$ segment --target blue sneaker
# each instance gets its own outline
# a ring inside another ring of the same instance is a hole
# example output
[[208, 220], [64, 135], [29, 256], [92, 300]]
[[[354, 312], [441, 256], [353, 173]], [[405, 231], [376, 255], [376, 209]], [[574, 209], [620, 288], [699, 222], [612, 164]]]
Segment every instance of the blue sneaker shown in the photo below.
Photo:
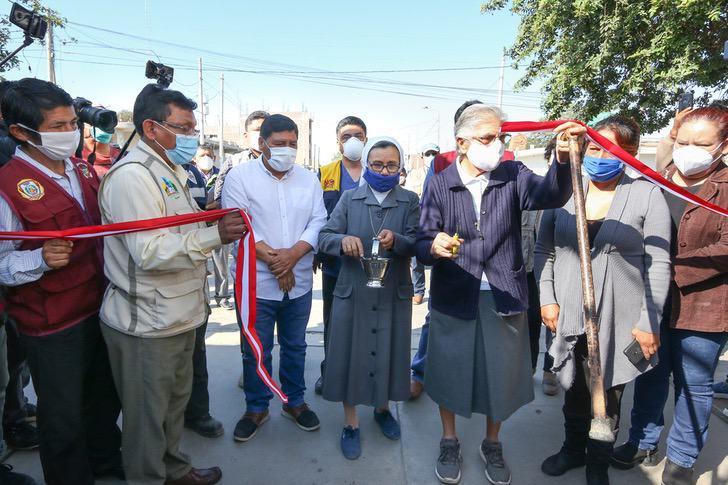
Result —
[[713, 385], [714, 397], [724, 399], [728, 399], [728, 379], [723, 381], [718, 382]]
[[359, 458], [361, 454], [360, 432], [359, 428], [354, 429], [350, 426], [346, 426], [343, 430], [340, 443], [342, 452], [345, 458], [351, 460], [355, 460]]
[[389, 410], [380, 413], [375, 410], [374, 413], [374, 419], [379, 426], [383, 434], [390, 440], [399, 440], [401, 436], [401, 431], [400, 426]]

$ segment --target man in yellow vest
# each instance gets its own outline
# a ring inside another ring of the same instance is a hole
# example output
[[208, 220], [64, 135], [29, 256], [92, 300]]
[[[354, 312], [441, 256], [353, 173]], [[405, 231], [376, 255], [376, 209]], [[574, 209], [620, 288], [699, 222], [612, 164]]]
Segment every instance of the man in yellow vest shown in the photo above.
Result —
[[[358, 187], [360, 178], [362, 174], [362, 164], [361, 159], [364, 146], [367, 141], [367, 129], [365, 124], [360, 118], [353, 116], [347, 116], [338, 123], [336, 129], [336, 135], [339, 148], [342, 158], [320, 168], [319, 177], [323, 191], [324, 204], [326, 208], [329, 217], [344, 191]], [[322, 282], [324, 334], [324, 351], [326, 351], [328, 340], [329, 316], [333, 299], [333, 292], [337, 279], [340, 267], [340, 258], [331, 256], [319, 255], [322, 272]], [[322, 391], [322, 376], [315, 383], [315, 392], [320, 395]], [[325, 363], [325, 357], [321, 364], [321, 374], [323, 375]]]

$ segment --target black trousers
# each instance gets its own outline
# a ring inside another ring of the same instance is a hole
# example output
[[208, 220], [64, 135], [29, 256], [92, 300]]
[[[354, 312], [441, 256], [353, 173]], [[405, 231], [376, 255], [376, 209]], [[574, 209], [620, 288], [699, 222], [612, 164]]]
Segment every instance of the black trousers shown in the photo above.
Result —
[[332, 303], [333, 303], [333, 294], [338, 278], [333, 276], [328, 275], [322, 272], [322, 289], [323, 311], [324, 339], [324, 359], [321, 363], [321, 375], [323, 376], [326, 359], [329, 337], [329, 326]]
[[206, 320], [204, 324], [196, 329], [195, 341], [195, 345], [192, 358], [193, 360], [193, 378], [191, 394], [185, 412], [185, 421], [193, 420], [203, 418], [209, 416], [209, 408], [208, 373], [206, 355], [206, 348], [205, 339], [208, 321]]
[[24, 388], [30, 383], [30, 372], [26, 360], [26, 351], [15, 324], [9, 317], [6, 322], [8, 371], [9, 378], [2, 418], [2, 424], [6, 432], [11, 426], [22, 424], [25, 420], [27, 416], [26, 407], [27, 400], [24, 393]]
[[[565, 436], [564, 448], [575, 453], [583, 453], [586, 449], [588, 463], [596, 463], [607, 464], [613, 448], [613, 443], [607, 443], [595, 442], [588, 437], [592, 415], [590, 387], [589, 388], [590, 375], [588, 364], [588, 353], [586, 335], [580, 335], [574, 348], [575, 368], [575, 378], [571, 387], [566, 391], [563, 409], [564, 418]], [[619, 425], [621, 401], [626, 384], [622, 384], [606, 390], [606, 412], [611, 421], [616, 436]]]
[[21, 339], [26, 346], [28, 361], [38, 399], [37, 423], [39, 434], [39, 452], [45, 480], [48, 485], [85, 485], [94, 483], [93, 474], [121, 466], [121, 433], [116, 423], [120, 413], [120, 402], [113, 382], [106, 345], [101, 333], [99, 317], [95, 315], [68, 329], [46, 336], [34, 337], [22, 335]]

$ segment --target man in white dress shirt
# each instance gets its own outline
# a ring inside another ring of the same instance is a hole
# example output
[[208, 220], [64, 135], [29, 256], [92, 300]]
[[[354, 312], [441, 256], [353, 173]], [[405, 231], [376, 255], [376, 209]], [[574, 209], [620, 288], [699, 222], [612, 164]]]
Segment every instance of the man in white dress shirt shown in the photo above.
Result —
[[[288, 404], [283, 406], [282, 414], [291, 419], [303, 430], [313, 431], [319, 428], [319, 420], [304, 402], [305, 381], [304, 374], [306, 348], [305, 333], [311, 309], [313, 274], [312, 270], [313, 254], [317, 249], [318, 235], [327, 218], [321, 186], [316, 175], [295, 164], [298, 134], [298, 128], [290, 118], [282, 115], [271, 115], [261, 125], [259, 144], [262, 156], [236, 166], [229, 172], [222, 193], [222, 207], [242, 208], [250, 212], [256, 241], [257, 271], [256, 330], [263, 346], [265, 367], [271, 372], [274, 329], [276, 325], [280, 350], [280, 368], [279, 375], [283, 391], [289, 399]], [[235, 441], [249, 441], [268, 418], [269, 402], [273, 395], [256, 373], [254, 353], [246, 343], [244, 362], [244, 387], [246, 398], [246, 412], [237, 424], [234, 434]]]

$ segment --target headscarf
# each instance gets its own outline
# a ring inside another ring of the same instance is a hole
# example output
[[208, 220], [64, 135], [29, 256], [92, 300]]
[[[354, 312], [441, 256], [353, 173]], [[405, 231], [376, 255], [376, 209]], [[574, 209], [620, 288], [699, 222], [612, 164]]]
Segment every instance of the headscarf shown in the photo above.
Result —
[[[385, 141], [389, 142], [396, 146], [400, 159], [400, 168], [404, 166], [404, 156], [402, 148], [398, 141], [392, 137], [381, 136], [383, 137], [373, 137], [368, 140], [363, 150], [361, 159], [364, 169], [365, 170], [369, 170], [368, 165], [368, 161], [369, 153], [374, 146], [375, 145], [380, 142]], [[366, 184], [363, 174], [360, 178], [359, 184], [362, 185]]]

